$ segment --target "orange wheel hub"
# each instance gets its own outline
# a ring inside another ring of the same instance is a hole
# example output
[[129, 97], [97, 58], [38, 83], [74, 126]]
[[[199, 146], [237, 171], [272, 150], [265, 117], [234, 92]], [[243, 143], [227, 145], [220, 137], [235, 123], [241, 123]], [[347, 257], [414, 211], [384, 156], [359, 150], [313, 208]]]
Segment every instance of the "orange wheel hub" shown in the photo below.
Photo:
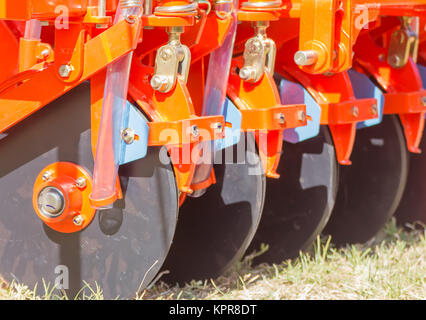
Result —
[[92, 191], [92, 179], [89, 173], [81, 167], [75, 164], [67, 162], [58, 162], [50, 165], [43, 169], [35, 181], [33, 196], [33, 206], [37, 214], [43, 222], [51, 228], [59, 232], [66, 233], [78, 232], [88, 226], [94, 218], [96, 210], [91, 207], [89, 200], [89, 195]]

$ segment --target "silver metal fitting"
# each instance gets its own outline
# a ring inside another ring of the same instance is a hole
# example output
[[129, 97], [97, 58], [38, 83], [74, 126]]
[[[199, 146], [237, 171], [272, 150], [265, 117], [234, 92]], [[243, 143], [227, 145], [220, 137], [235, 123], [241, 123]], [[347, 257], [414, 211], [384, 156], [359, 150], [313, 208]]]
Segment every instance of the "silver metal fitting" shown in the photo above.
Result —
[[286, 120], [285, 117], [286, 116], [282, 113], [278, 113], [280, 114], [277, 114], [277, 118], [280, 124], [284, 124]]
[[317, 51], [313, 50], [307, 50], [303, 51], [297, 51], [294, 56], [294, 61], [297, 65], [302, 66], [308, 66], [316, 63], [318, 58], [318, 54]]
[[121, 136], [123, 140], [126, 144], [132, 144], [134, 142], [135, 138], [135, 132], [134, 130], [130, 128], [125, 128], [127, 129], [122, 130], [122, 132]]
[[274, 73], [276, 54], [276, 47], [275, 42], [267, 37], [266, 30], [269, 25], [269, 21], [256, 21], [253, 25], [255, 29], [255, 36], [246, 41], [244, 53], [244, 65], [241, 69], [239, 75], [242, 80], [254, 83], [260, 80], [266, 68], [270, 73]]
[[69, 77], [71, 73], [74, 69], [72, 66], [73, 65], [61, 65], [59, 68], [59, 75], [63, 78], [67, 78]]
[[73, 219], [73, 221], [74, 225], [79, 226], [81, 226], [83, 224], [84, 220], [84, 218], [80, 215], [76, 215]]
[[222, 123], [218, 122], [213, 124], [212, 123], [212, 128], [218, 133], [222, 133], [223, 129], [223, 127]]
[[76, 185], [79, 189], [83, 189], [87, 186], [87, 182], [85, 178], [83, 177], [79, 177], [76, 181]]
[[199, 136], [199, 129], [197, 125], [192, 125], [191, 128], [191, 135], [196, 138]]
[[51, 171], [47, 171], [43, 173], [42, 177], [43, 181], [47, 182], [51, 180], [53, 176], [53, 172]]
[[356, 117], [356, 119], [359, 115], [359, 108], [357, 106], [353, 106], [355, 107], [352, 107], [351, 112], [352, 116]]
[[154, 90], [161, 92], [166, 93], [172, 90], [177, 80], [178, 76], [186, 83], [188, 78], [191, 56], [190, 49], [186, 46], [181, 44], [180, 39], [180, 35], [183, 31], [183, 27], [170, 27], [167, 31], [169, 35], [169, 39], [168, 44], [158, 49], [155, 61], [155, 71], [151, 81], [151, 85]]
[[57, 217], [62, 214], [65, 208], [65, 199], [64, 195], [58, 188], [54, 187], [46, 187], [39, 193], [37, 201], [39, 210], [41, 214], [48, 218], [53, 218]]

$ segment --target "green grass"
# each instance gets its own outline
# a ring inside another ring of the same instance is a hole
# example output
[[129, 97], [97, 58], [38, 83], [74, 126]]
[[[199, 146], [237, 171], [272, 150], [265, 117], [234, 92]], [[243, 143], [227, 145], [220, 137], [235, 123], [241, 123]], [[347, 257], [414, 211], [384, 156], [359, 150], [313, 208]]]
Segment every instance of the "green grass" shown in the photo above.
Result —
[[[334, 248], [331, 238], [318, 238], [309, 252], [303, 253], [296, 259], [285, 261], [278, 265], [266, 265], [252, 266], [252, 259], [268, 249], [264, 247], [247, 257], [225, 275], [221, 277], [204, 281], [194, 281], [181, 287], [177, 286], [171, 287], [160, 281], [150, 288], [142, 292], [136, 299], [265, 299], [426, 299], [426, 234], [424, 229], [407, 231], [397, 228], [395, 222], [391, 221], [380, 234], [367, 244], [348, 246], [344, 248]], [[0, 299], [69, 299], [65, 296], [52, 296], [51, 287], [45, 285], [40, 289], [31, 290], [23, 285], [15, 284], [8, 285], [4, 284], [0, 289]], [[101, 288], [92, 289], [91, 295], [77, 298], [84, 299], [102, 299]]]

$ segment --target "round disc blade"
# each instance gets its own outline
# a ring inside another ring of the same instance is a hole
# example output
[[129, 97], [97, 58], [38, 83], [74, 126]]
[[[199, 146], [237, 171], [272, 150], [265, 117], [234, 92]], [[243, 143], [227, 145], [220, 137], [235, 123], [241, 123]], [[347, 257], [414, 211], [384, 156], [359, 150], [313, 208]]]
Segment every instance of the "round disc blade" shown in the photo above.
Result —
[[[223, 152], [223, 154], [234, 154], [234, 159], [240, 159], [234, 163], [216, 164], [214, 168], [217, 183], [211, 186], [203, 196], [198, 198], [188, 198], [180, 209], [177, 229], [170, 253], [163, 268], [171, 272], [161, 279], [171, 283], [212, 278], [219, 276], [243, 256], [256, 231], [261, 215], [264, 199], [265, 179], [259, 157], [255, 149], [253, 137], [249, 134], [247, 148], [241, 143]], [[241, 141], [245, 140], [243, 135]]]
[[426, 203], [425, 199], [426, 191], [426, 145], [424, 137], [420, 145], [422, 152], [421, 154], [410, 154], [409, 163], [409, 171], [405, 190], [399, 205], [395, 214], [398, 224], [404, 225], [407, 223], [412, 224], [418, 222], [422, 224], [426, 224]]
[[[32, 205], [33, 184], [38, 174], [45, 166], [58, 161], [74, 162], [93, 171], [90, 132], [90, 92], [87, 84], [83, 84], [10, 130], [0, 142], [0, 151], [3, 155], [0, 166], [0, 202], [2, 207], [0, 218], [0, 273], [8, 282], [14, 279], [32, 288], [37, 282], [39, 289], [43, 287], [43, 281], [52, 287], [56, 281], [66, 289], [69, 298], [74, 298], [76, 293], [87, 283], [94, 289], [96, 283], [104, 291], [104, 298], [133, 297], [154, 278], [167, 254], [174, 234], [178, 207], [178, 195], [172, 167], [161, 165], [158, 154], [160, 149], [151, 149], [146, 158], [122, 167], [119, 172], [124, 198], [116, 202], [113, 209], [98, 212], [91, 224], [79, 233], [67, 234], [56, 232], [45, 225], [34, 212]], [[91, 293], [87, 287], [84, 293]]]
[[349, 166], [341, 166], [340, 171], [340, 183], [335, 205], [329, 222], [323, 233], [332, 235], [332, 241], [337, 244], [365, 242], [374, 237], [377, 233], [393, 215], [404, 191], [408, 170], [408, 157], [401, 125], [395, 116], [385, 116], [380, 125], [358, 130], [351, 160], [353, 164]]
[[279, 180], [267, 179], [266, 195], [263, 215], [257, 232], [247, 253], [258, 250], [262, 243], [269, 245], [270, 249], [255, 259], [255, 263], [267, 262], [272, 263], [279, 263], [283, 260], [297, 256], [300, 250], [305, 249], [323, 229], [329, 218], [333, 207], [337, 190], [338, 178], [338, 167], [335, 157], [333, 143], [327, 128], [322, 126], [318, 137], [296, 144], [284, 143], [283, 148], [283, 154], [277, 171], [281, 176]]

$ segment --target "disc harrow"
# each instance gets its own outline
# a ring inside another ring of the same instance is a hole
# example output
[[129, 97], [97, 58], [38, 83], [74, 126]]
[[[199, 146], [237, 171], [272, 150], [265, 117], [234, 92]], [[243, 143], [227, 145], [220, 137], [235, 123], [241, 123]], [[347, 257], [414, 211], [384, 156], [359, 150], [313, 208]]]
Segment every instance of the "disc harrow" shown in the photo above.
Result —
[[9, 282], [16, 281], [32, 287], [46, 283], [72, 298], [87, 293], [98, 284], [106, 298], [132, 298], [159, 279], [173, 284], [218, 277], [246, 255], [266, 244], [269, 249], [254, 262], [279, 263], [307, 249], [319, 234], [329, 234], [336, 245], [370, 241], [394, 214], [401, 223], [425, 222], [423, 193], [425, 165], [421, 150], [426, 108], [425, 0], [396, 1], [348, 0], [244, 0], [158, 0], [28, 0], [16, 1], [0, 0], [0, 151], [3, 156], [0, 165], [0, 276]]

